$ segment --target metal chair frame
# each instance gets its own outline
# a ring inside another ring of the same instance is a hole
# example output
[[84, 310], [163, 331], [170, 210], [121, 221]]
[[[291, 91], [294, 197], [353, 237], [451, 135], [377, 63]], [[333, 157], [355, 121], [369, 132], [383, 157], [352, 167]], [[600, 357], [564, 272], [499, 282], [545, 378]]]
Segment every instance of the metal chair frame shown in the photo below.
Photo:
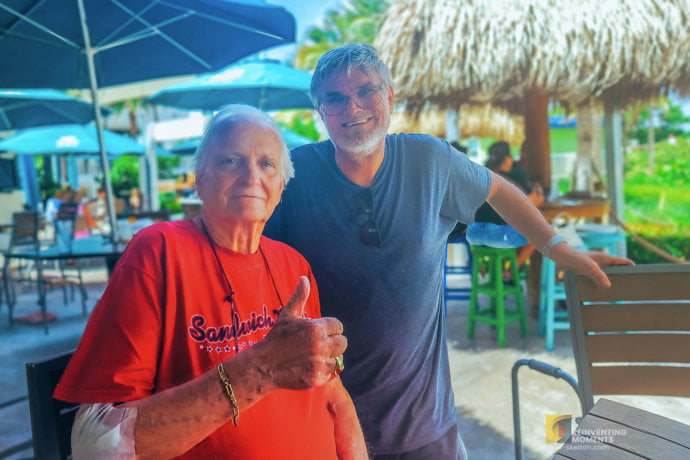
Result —
[[541, 361], [521, 359], [516, 362], [512, 371], [513, 411], [516, 460], [522, 458], [517, 372], [523, 366], [568, 382], [575, 390], [580, 400], [584, 417], [594, 406], [594, 395], [650, 395], [690, 397], [690, 356], [687, 352], [690, 347], [690, 264], [649, 264], [651, 265], [613, 266], [603, 268], [613, 285], [609, 288], [600, 288], [587, 276], [566, 272], [566, 300], [570, 316], [571, 332], [578, 377], [578, 381], [563, 371]]
[[34, 454], [36, 459], [56, 459], [63, 460], [71, 458], [71, 431], [75, 415], [79, 405], [74, 403], [69, 403], [57, 400], [52, 397], [55, 388], [75, 350], [71, 350], [34, 362], [26, 363], [26, 372]]

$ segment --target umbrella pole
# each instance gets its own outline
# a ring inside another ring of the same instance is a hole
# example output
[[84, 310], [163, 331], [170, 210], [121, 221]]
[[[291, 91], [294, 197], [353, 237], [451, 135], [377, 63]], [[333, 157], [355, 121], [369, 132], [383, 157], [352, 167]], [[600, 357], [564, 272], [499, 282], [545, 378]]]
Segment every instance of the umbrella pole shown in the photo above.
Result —
[[83, 0], [78, 0], [79, 12], [85, 47], [85, 53], [87, 61], [89, 73], [90, 87], [96, 124], [96, 129], [100, 151], [100, 159], [104, 177], [104, 187], [106, 194], [106, 200], [109, 223], [111, 227], [111, 239], [114, 244], [118, 242], [119, 238], [117, 226], [117, 222], [110, 176], [110, 170], [103, 135], [103, 119], [100, 111], [100, 107], [94, 61], [94, 51], [90, 43], [90, 38], [84, 4]]
[[266, 93], [266, 88], [265, 86], [261, 88], [260, 93], [258, 104], [258, 108], [263, 111], [265, 110], [266, 100], [266, 96], [265, 91]]

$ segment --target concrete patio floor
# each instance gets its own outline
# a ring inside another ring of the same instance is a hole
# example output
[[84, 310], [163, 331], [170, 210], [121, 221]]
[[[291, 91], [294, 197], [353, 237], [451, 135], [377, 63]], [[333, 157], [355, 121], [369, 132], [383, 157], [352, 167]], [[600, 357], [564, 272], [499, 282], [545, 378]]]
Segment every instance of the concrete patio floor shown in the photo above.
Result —
[[[576, 373], [568, 331], [557, 331], [554, 351], [546, 353], [543, 338], [536, 334], [536, 320], [529, 317], [529, 336], [521, 339], [517, 323], [508, 327], [506, 348], [497, 348], [495, 333], [488, 325], [477, 324], [475, 340], [467, 340], [466, 333], [468, 301], [449, 302], [447, 335], [453, 383], [461, 431], [470, 459], [486, 459], [497, 460], [514, 458], [513, 427], [511, 389], [511, 370], [515, 361], [522, 358], [534, 358], [550, 363], [576, 377]], [[88, 317], [82, 315], [79, 298], [63, 306], [62, 292], [56, 290], [48, 294], [49, 311], [58, 314], [58, 319], [49, 324], [49, 333], [45, 334], [42, 326], [16, 322], [10, 328], [5, 303], [0, 310], [0, 387], [4, 390], [0, 399], [0, 459], [33, 459], [24, 363], [76, 347]], [[569, 414], [580, 417], [579, 403], [574, 392], [566, 382], [548, 377], [528, 369], [519, 371], [520, 404], [522, 437], [526, 459], [546, 459], [561, 445], [545, 443], [545, 418], [547, 414]], [[690, 400], [653, 397], [610, 397], [617, 400], [690, 424]], [[107, 274], [104, 266], [97, 264], [85, 269], [90, 309], [104, 290]], [[15, 317], [38, 310], [35, 291], [30, 289], [20, 294]], [[464, 278], [454, 282], [467, 283]]]

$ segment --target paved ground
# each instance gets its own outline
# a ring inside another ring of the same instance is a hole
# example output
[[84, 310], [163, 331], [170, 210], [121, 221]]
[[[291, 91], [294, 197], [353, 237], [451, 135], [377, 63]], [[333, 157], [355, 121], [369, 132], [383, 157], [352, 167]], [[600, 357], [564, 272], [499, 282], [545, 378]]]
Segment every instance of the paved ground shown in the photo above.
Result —
[[[16, 321], [13, 326], [9, 325], [7, 305], [3, 296], [0, 312], [0, 385], [2, 391], [0, 397], [0, 458], [15, 459], [28, 459], [33, 458], [28, 402], [25, 398], [27, 393], [25, 371], [25, 363], [43, 358], [76, 347], [88, 318], [82, 314], [79, 292], [75, 293], [75, 300], [63, 305], [63, 295], [59, 288], [48, 293], [49, 311], [58, 315], [58, 320], [49, 323], [47, 335], [42, 325], [27, 324]], [[89, 296], [88, 305], [92, 306], [103, 291], [107, 274], [104, 266], [96, 264], [85, 268], [84, 273]], [[17, 317], [39, 310], [35, 288], [31, 286], [18, 287], [18, 302], [13, 316]]]
[[[448, 304], [448, 338], [452, 375], [461, 430], [471, 459], [486, 459], [497, 460], [514, 458], [513, 427], [511, 393], [511, 370], [515, 361], [522, 358], [533, 358], [548, 362], [574, 375], [575, 371], [568, 331], [557, 332], [555, 351], [546, 353], [543, 339], [536, 335], [536, 321], [530, 317], [528, 338], [520, 338], [517, 325], [509, 326], [506, 349], [496, 348], [494, 331], [487, 325], [477, 325], [475, 341], [466, 339], [467, 301], [455, 301]], [[59, 319], [49, 324], [49, 334], [45, 334], [42, 326], [17, 323], [10, 328], [4, 301], [0, 311], [0, 385], [3, 390], [0, 397], [0, 459], [33, 459], [29, 416], [25, 382], [24, 363], [75, 347], [86, 323], [79, 300], [63, 305], [61, 291], [49, 293], [49, 310], [57, 314]], [[544, 444], [546, 414], [579, 414], [579, 405], [575, 394], [567, 384], [523, 368], [519, 374], [519, 380], [522, 437], [527, 459], [548, 458], [558, 448], [557, 444]], [[674, 401], [665, 398], [652, 398], [651, 402], [631, 397], [618, 399], [690, 424], [690, 400]], [[105, 286], [106, 272], [103, 267], [94, 266], [87, 271], [90, 306], [94, 304]], [[21, 293], [15, 317], [37, 310], [35, 291]]]

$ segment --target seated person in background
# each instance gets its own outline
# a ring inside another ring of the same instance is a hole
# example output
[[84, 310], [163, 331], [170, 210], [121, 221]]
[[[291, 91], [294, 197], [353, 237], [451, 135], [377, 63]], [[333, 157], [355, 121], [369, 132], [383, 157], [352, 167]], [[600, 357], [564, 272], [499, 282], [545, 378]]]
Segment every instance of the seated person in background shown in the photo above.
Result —
[[142, 206], [142, 198], [139, 188], [135, 187], [131, 189], [131, 193], [129, 199], [129, 204], [131, 212], [135, 214], [141, 212]]
[[81, 403], [72, 432], [73, 458], [186, 458], [263, 459], [302, 458], [307, 459], [366, 458], [366, 448], [353, 404], [337, 375], [343, 369], [342, 354], [347, 344], [340, 321], [333, 318], [321, 318], [318, 291], [308, 262], [292, 248], [261, 236], [265, 223], [280, 200], [284, 186], [294, 174], [288, 150], [271, 117], [249, 106], [232, 105], [222, 108], [209, 123], [196, 156], [197, 189], [204, 206], [196, 219], [153, 224], [137, 233], [122, 256], [99, 303], [93, 311], [82, 340], [54, 393], [57, 399]]
[[109, 232], [109, 226], [107, 222], [107, 199], [105, 189], [99, 188], [96, 193], [96, 198], [90, 201], [87, 205], [92, 223], [91, 229], [94, 233], [105, 234]]
[[[476, 222], [467, 228], [467, 240], [472, 244], [483, 245], [495, 247], [519, 247], [517, 256], [518, 264], [522, 265], [531, 255], [535, 251], [535, 246], [529, 243], [527, 239], [505, 222], [489, 203], [484, 203], [478, 210], [475, 216]], [[485, 166], [509, 180], [527, 195], [532, 203], [536, 206], [540, 206], [544, 199], [541, 184], [533, 184], [529, 182], [524, 171], [516, 165], [510, 151], [509, 143], [500, 140], [489, 147], [489, 157], [485, 164]]]
[[466, 155], [468, 154], [468, 148], [465, 146], [461, 144], [456, 140], [457, 141], [454, 141], [450, 142], [451, 146], [460, 152]]
[[76, 239], [85, 238], [91, 235], [90, 228], [93, 224], [89, 209], [86, 202], [84, 200], [86, 194], [84, 189], [81, 189], [75, 193], [72, 198], [73, 202], [79, 203], [78, 210], [78, 216], [76, 222], [74, 237]]
[[71, 193], [69, 188], [65, 188], [56, 191], [54, 195], [46, 200], [45, 205], [44, 217], [46, 222], [50, 223], [54, 222], [56, 216], [60, 206], [67, 198]]

